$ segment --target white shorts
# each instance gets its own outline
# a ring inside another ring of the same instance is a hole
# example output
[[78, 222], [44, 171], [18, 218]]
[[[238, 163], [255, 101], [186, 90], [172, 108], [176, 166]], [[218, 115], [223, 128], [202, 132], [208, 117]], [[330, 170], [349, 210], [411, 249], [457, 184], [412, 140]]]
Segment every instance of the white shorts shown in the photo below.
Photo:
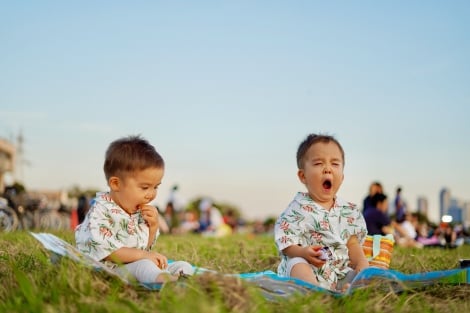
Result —
[[287, 262], [287, 271], [289, 278], [291, 275], [291, 273], [292, 269], [295, 265], [303, 263], [311, 266], [312, 270], [314, 269], [314, 266], [306, 261], [304, 258], [300, 257], [295, 257], [293, 258], [289, 258]]

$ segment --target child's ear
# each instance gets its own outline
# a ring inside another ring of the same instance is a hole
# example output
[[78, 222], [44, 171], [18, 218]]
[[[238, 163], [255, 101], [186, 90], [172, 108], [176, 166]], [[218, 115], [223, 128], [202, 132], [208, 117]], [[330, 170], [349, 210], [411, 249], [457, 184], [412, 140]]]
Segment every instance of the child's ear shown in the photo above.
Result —
[[113, 176], [109, 178], [108, 183], [109, 186], [112, 191], [119, 191], [120, 183], [120, 179], [118, 177], [114, 176]]
[[305, 178], [304, 170], [303, 169], [299, 169], [297, 173], [297, 175], [300, 181], [304, 184], [306, 183]]

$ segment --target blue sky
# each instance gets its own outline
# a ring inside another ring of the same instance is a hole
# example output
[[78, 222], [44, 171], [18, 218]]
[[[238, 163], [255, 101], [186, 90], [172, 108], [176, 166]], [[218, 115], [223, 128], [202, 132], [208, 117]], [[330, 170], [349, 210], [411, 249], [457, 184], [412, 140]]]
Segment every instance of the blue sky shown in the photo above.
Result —
[[346, 151], [345, 180], [338, 196], [360, 204], [373, 180], [380, 180], [392, 199], [397, 185], [403, 186], [403, 195], [413, 210], [418, 196], [426, 196], [433, 211], [431, 218], [437, 219], [438, 191], [446, 186], [456, 198], [470, 201], [470, 87], [470, 4], [466, 1], [170, 1], [67, 1], [12, 1], [3, 5], [0, 15], [0, 137], [11, 138], [22, 131], [25, 138], [24, 157], [31, 163], [18, 168], [17, 174], [29, 189], [68, 188], [74, 184], [84, 187], [106, 188], [102, 167], [104, 152], [110, 141], [129, 134], [141, 134], [155, 145], [166, 160], [167, 169], [157, 202], [164, 204], [171, 185], [179, 183], [181, 195], [188, 199], [202, 195], [236, 205], [250, 218], [279, 214], [303, 186], [297, 181], [295, 155], [298, 144], [308, 133], [319, 132], [336, 135]]

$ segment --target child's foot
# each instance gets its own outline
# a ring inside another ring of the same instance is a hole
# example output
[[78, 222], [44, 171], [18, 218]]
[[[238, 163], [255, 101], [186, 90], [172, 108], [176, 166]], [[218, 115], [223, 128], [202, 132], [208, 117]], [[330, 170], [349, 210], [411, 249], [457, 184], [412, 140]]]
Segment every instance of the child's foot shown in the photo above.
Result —
[[347, 283], [343, 285], [341, 290], [339, 290], [343, 293], [344, 293], [348, 290], [351, 285], [350, 283]]
[[172, 274], [180, 277], [184, 275], [185, 276], [190, 276], [194, 274], [195, 270], [192, 265], [187, 262], [183, 261], [176, 261], [171, 264], [171, 269], [169, 269], [170, 273], [172, 273]]
[[185, 274], [182, 270], [181, 272], [180, 270], [178, 278], [181, 279], [186, 279], [190, 277], [191, 276], [193, 276], [189, 274]]

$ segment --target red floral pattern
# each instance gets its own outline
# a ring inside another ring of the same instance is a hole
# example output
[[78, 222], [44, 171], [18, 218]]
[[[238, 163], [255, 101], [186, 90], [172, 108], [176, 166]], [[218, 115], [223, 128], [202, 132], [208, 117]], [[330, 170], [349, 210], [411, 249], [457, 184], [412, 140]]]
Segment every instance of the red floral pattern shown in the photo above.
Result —
[[122, 247], [131, 247], [140, 249], [144, 249], [148, 246], [149, 229], [143, 218], [141, 218], [140, 211], [134, 214], [130, 215], [118, 206], [107, 193], [98, 193], [83, 223], [78, 226], [75, 232], [75, 236], [77, 248], [82, 252], [100, 261], [116, 250]]
[[281, 276], [290, 276], [287, 272], [287, 263], [289, 258], [280, 251], [292, 245], [299, 245], [304, 246], [317, 245], [328, 246], [333, 254], [333, 258], [329, 259], [321, 268], [311, 267], [320, 285], [325, 288], [334, 289], [339, 279], [343, 278], [350, 269], [348, 251], [346, 244], [349, 239], [352, 235], [356, 236], [361, 244], [363, 243], [367, 234], [367, 228], [362, 214], [352, 202], [347, 202], [337, 198], [333, 207], [329, 211], [314, 202], [306, 193], [298, 192], [295, 197], [288, 207], [279, 217], [275, 225], [275, 241], [280, 255], [281, 261], [278, 267], [278, 274]]

